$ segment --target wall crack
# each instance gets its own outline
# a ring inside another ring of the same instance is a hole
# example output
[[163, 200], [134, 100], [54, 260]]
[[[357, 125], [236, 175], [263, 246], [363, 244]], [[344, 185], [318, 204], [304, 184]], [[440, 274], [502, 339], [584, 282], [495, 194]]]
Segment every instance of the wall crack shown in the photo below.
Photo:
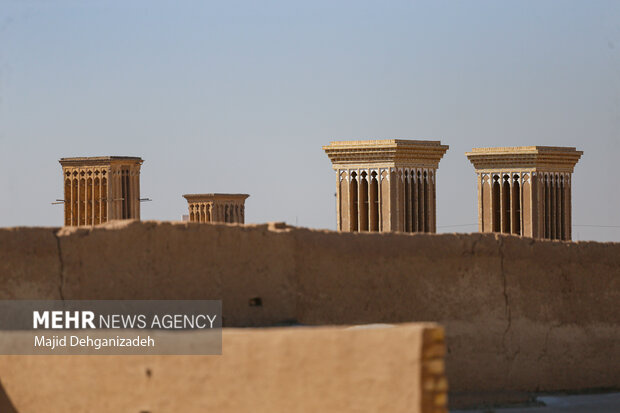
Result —
[[64, 262], [62, 253], [60, 237], [58, 235], [59, 230], [54, 231], [54, 236], [56, 240], [57, 246], [57, 250], [59, 262], [59, 286], [58, 288], [60, 299], [64, 301], [65, 300], [63, 291], [64, 285]]

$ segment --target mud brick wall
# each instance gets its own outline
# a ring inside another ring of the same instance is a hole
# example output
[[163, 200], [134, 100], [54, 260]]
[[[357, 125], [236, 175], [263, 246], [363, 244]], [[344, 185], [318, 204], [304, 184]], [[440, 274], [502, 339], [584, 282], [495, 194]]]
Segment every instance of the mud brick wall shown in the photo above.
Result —
[[350, 412], [447, 413], [441, 387], [446, 379], [440, 370], [443, 359], [435, 345], [442, 342], [443, 330], [433, 323], [412, 323], [390, 327], [352, 328], [339, 327], [247, 329], [224, 329], [223, 338], [224, 354], [220, 356], [24, 356], [17, 357], [0, 356], [0, 376], [11, 403], [2, 413], [79, 412], [219, 412], [223, 413], [322, 412], [345, 413]]
[[243, 327], [297, 324], [316, 325], [415, 322], [437, 322], [446, 328], [446, 365], [451, 402], [507, 401], [522, 398], [526, 392], [620, 388], [620, 365], [609, 361], [620, 359], [620, 310], [620, 243], [546, 241], [495, 234], [380, 234], [319, 231], [269, 224], [253, 226], [156, 222], [116, 222], [93, 228], [20, 228], [0, 229], [0, 298], [129, 299], [222, 299], [225, 327]]

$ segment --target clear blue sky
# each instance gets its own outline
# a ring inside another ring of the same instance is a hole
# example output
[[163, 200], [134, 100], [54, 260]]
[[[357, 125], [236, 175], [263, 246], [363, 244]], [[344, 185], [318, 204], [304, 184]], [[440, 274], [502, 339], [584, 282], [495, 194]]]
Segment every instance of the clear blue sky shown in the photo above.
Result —
[[[573, 175], [573, 225], [620, 225], [620, 182], [616, 168], [620, 154], [620, 2], [616, 1], [220, 1], [1, 1], [0, 12], [0, 226], [34, 225], [57, 226], [62, 224], [62, 207], [49, 204], [62, 195], [60, 156], [129, 155], [143, 157], [142, 194], [154, 200], [143, 204], [143, 219], [179, 220], [186, 209], [183, 193], [216, 192], [248, 192], [247, 222], [281, 221], [316, 228], [335, 228], [335, 176], [321, 146], [332, 140], [378, 138], [435, 138], [450, 146], [438, 172], [438, 223], [441, 232], [476, 230], [476, 226], [447, 227], [477, 222], [475, 174], [463, 153], [473, 147], [537, 145], [575, 146], [585, 152]], [[620, 241], [620, 228], [573, 227], [574, 238]]]

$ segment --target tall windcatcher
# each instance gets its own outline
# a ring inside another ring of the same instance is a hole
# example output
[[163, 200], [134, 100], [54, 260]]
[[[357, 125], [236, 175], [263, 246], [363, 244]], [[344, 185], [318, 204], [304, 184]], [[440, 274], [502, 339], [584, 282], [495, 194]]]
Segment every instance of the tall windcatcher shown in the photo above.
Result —
[[466, 154], [476, 170], [478, 193], [478, 220], [480, 232], [498, 232], [546, 239], [571, 240], [572, 236], [571, 180], [573, 169], [583, 153], [572, 147], [527, 146], [527, 147], [476, 148]]
[[339, 231], [367, 231], [436, 232], [436, 174], [439, 162], [449, 147], [437, 141], [389, 139], [385, 140], [345, 141], [332, 142], [323, 148], [331, 161], [337, 177], [337, 223]]
[[62, 158], [59, 161], [62, 167], [64, 186], [64, 226], [81, 226], [101, 224], [112, 220], [129, 219], [140, 219], [140, 168], [143, 161], [140, 157], [105, 156], [101, 157], [84, 157]]

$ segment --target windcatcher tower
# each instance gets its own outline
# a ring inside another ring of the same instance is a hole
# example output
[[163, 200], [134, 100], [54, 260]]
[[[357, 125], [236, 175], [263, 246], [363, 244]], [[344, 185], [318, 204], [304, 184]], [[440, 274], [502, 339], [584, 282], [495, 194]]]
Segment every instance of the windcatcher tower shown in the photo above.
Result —
[[571, 147], [526, 146], [528, 147], [476, 148], [466, 154], [476, 170], [478, 190], [478, 220], [480, 232], [498, 232], [547, 239], [571, 240], [571, 178], [574, 167], [583, 153]]
[[332, 142], [323, 148], [330, 159], [337, 176], [337, 223], [339, 231], [367, 231], [436, 232], [436, 173], [439, 162], [449, 147], [437, 141], [389, 139], [389, 140], [346, 141]]
[[189, 222], [210, 222], [245, 223], [245, 200], [250, 196], [247, 194], [212, 194], [187, 194], [182, 196], [188, 201], [189, 217]]
[[140, 219], [140, 168], [143, 161], [140, 157], [105, 156], [101, 157], [85, 157], [63, 158], [59, 160], [62, 168], [64, 183], [64, 221], [66, 226], [80, 226], [101, 224], [112, 220], [127, 219]]

